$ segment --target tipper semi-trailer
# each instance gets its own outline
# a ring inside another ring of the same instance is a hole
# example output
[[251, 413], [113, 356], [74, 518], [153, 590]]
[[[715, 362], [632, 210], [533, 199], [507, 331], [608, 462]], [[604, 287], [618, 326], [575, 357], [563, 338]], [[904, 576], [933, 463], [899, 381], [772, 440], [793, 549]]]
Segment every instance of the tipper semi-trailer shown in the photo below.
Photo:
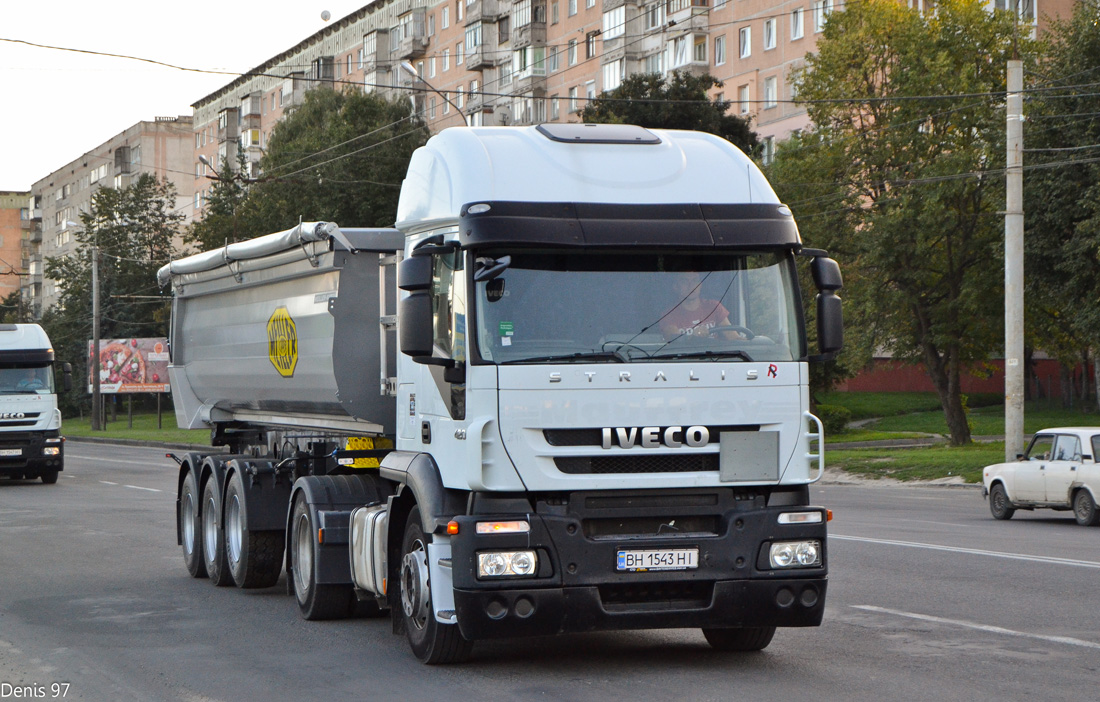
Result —
[[[395, 229], [358, 229], [317, 222], [174, 261], [157, 274], [174, 291], [170, 373], [179, 426], [211, 429], [213, 444], [229, 452], [179, 455], [178, 538], [190, 574], [245, 588], [275, 586], [283, 573], [305, 619], [389, 613], [417, 657], [428, 664], [461, 661], [477, 640], [602, 630], [698, 627], [719, 650], [760, 650], [779, 627], [820, 625], [827, 587], [826, 509], [810, 504], [809, 487], [823, 472], [822, 425], [809, 411], [808, 363], [831, 358], [842, 346], [839, 266], [823, 251], [804, 248], [792, 216], [755, 165], [732, 144], [709, 134], [614, 125], [446, 128], [414, 153], [401, 189]], [[808, 350], [798, 271], [805, 260], [815, 283], [818, 349]]]

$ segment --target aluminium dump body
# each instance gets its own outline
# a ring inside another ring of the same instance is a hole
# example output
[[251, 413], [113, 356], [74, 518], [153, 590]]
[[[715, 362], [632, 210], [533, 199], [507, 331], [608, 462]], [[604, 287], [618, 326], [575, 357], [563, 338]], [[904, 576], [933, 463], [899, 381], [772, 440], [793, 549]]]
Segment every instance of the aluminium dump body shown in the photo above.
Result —
[[[174, 295], [170, 374], [176, 401], [177, 420], [180, 427], [201, 428], [215, 421], [242, 421], [264, 426], [319, 427], [354, 433], [382, 433], [393, 428], [393, 400], [380, 394], [379, 333], [379, 255], [391, 255], [401, 247], [400, 235], [391, 230], [348, 230], [344, 233], [304, 240], [297, 246], [285, 236], [273, 246], [235, 247], [236, 259], [220, 261], [208, 251], [163, 267], [160, 278], [171, 278]], [[351, 252], [337, 241], [350, 236], [358, 252]]]

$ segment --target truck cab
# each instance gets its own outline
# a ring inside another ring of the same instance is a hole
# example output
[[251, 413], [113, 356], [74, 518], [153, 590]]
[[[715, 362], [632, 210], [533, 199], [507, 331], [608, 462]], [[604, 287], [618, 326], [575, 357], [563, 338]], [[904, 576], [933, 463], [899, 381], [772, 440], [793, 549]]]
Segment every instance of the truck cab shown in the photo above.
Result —
[[[40, 478], [46, 484], [56, 483], [59, 473], [63, 468], [63, 439], [61, 435], [61, 415], [57, 401], [58, 384], [54, 372], [54, 352], [46, 332], [37, 324], [0, 324], [0, 476], [18, 479]], [[69, 366], [65, 364], [61, 385], [67, 388], [72, 384]]]

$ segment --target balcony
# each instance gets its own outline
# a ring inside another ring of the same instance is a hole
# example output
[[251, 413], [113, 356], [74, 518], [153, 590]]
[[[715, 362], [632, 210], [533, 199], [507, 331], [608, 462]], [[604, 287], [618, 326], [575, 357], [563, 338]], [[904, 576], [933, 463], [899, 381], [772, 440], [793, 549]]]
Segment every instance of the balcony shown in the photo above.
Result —
[[425, 32], [425, 9], [420, 8], [399, 16], [397, 31], [390, 37], [392, 46], [396, 38], [396, 52], [400, 60], [405, 60], [424, 57], [430, 41]]
[[497, 21], [501, 15], [506, 13], [507, 9], [510, 4], [507, 0], [476, 0], [473, 4], [467, 6], [465, 22], [467, 26], [475, 23], [481, 21], [493, 23]]
[[528, 46], [545, 44], [546, 38], [546, 26], [545, 20], [540, 21], [534, 21], [521, 27], [516, 27], [511, 30], [511, 41], [513, 49], [520, 49]]

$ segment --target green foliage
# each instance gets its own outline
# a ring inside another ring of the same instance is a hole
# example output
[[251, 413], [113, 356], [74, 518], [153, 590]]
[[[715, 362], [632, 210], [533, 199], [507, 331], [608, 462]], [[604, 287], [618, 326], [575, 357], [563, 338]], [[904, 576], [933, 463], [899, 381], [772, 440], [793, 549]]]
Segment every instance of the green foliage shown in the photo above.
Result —
[[248, 193], [244, 179], [238, 175], [245, 172], [246, 162], [244, 151], [238, 151], [235, 171], [227, 159], [223, 159], [217, 172], [220, 177], [216, 177], [208, 194], [207, 204], [202, 219], [191, 224], [186, 231], [184, 239], [186, 243], [193, 245], [200, 251], [208, 250], [248, 238], [239, 228], [238, 209], [243, 203]]
[[125, 189], [100, 188], [92, 197], [90, 212], [81, 214], [82, 227], [74, 235], [85, 255], [50, 257], [45, 261], [45, 277], [62, 282], [59, 301], [44, 314], [41, 322], [52, 340], [58, 361], [73, 363], [74, 390], [62, 398], [63, 411], [68, 415], [88, 401], [85, 380], [88, 376], [87, 341], [92, 338], [92, 248], [99, 246], [100, 339], [168, 336], [169, 298], [156, 284], [156, 270], [174, 257], [183, 215], [176, 212], [176, 194], [173, 184], [143, 174]]
[[815, 409], [816, 415], [823, 423], [826, 436], [840, 434], [846, 432], [852, 417], [852, 412], [843, 406], [818, 404]]
[[724, 85], [711, 75], [696, 76], [674, 70], [668, 79], [658, 73], [636, 74], [626, 77], [618, 88], [590, 101], [581, 114], [582, 120], [588, 123], [611, 123], [632, 124], [650, 128], [694, 130], [715, 134], [731, 142], [747, 153], [754, 153], [759, 143], [756, 134], [750, 129], [750, 120], [728, 114], [732, 102], [724, 100], [709, 100], [707, 90]]
[[21, 290], [15, 290], [0, 301], [0, 323], [8, 324], [17, 323], [21, 323], [29, 321], [29, 311], [25, 307], [22, 296]]
[[971, 440], [959, 391], [962, 368], [1001, 347], [1002, 294], [1003, 178], [984, 172], [1004, 162], [1004, 114], [1005, 66], [1016, 47], [1032, 66], [1038, 49], [1032, 42], [1017, 37], [1010, 13], [988, 12], [982, 0], [943, 0], [935, 13], [922, 14], [890, 0], [865, 0], [830, 15], [817, 50], [793, 79], [815, 127], [780, 146], [769, 178], [795, 213], [805, 241], [827, 249], [844, 265], [846, 326], [852, 346], [842, 357], [848, 371], [859, 366], [877, 346], [889, 346], [898, 358], [924, 364], [936, 388], [955, 443]]
[[1052, 23], [1050, 34], [1052, 41], [1048, 59], [1039, 68], [1030, 87], [1038, 89], [1026, 100], [1025, 147], [1030, 151], [1025, 160], [1025, 227], [1027, 324], [1032, 344], [1059, 358], [1064, 364], [1075, 365], [1100, 343], [1100, 277], [1095, 273], [1100, 266], [1100, 163], [1095, 162], [1095, 151], [1081, 150], [1080, 146], [1100, 143], [1100, 94], [1092, 86], [1100, 76], [1100, 7], [1093, 3], [1076, 3], [1071, 19]]

